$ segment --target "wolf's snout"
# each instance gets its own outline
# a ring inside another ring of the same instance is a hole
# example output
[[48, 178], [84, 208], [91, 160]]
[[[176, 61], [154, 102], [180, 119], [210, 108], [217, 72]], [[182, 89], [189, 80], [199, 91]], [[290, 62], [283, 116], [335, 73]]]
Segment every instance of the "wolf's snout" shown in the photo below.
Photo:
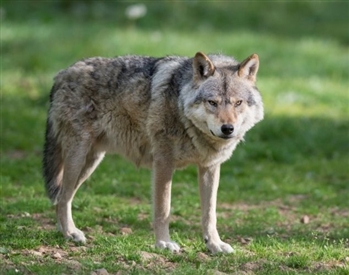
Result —
[[221, 126], [221, 130], [224, 135], [228, 135], [232, 134], [234, 130], [234, 126], [230, 124], [224, 124]]

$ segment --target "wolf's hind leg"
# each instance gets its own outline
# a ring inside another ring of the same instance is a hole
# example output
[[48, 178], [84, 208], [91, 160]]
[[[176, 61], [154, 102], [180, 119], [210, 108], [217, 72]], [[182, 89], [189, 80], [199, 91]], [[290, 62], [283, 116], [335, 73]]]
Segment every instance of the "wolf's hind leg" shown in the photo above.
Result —
[[86, 146], [79, 144], [78, 148], [74, 148], [68, 151], [64, 159], [64, 169], [62, 190], [56, 206], [56, 212], [58, 220], [58, 224], [59, 228], [65, 237], [77, 242], [81, 242], [85, 243], [86, 239], [84, 233], [76, 227], [72, 217], [72, 202], [76, 192], [81, 185], [92, 173], [103, 158], [105, 152], [95, 152]]

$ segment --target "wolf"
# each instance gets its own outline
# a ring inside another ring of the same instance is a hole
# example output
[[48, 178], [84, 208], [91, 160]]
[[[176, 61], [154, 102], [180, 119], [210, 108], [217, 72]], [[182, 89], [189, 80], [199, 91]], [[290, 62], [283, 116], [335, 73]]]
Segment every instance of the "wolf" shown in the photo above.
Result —
[[238, 143], [243, 140], [245, 133], [263, 118], [263, 105], [261, 96], [256, 86], [256, 78], [259, 67], [259, 58], [257, 54], [253, 54], [240, 63], [232, 57], [219, 54], [207, 55], [198, 51], [194, 57], [170, 56], [160, 58], [144, 56], [123, 56], [112, 58], [94, 57], [79, 61], [56, 74], [50, 96], [50, 104], [46, 126], [46, 135], [43, 162], [43, 173], [47, 194], [55, 206], [59, 229], [65, 237], [78, 242], [87, 242], [84, 233], [75, 226], [72, 215], [72, 201], [77, 190], [96, 168], [106, 153], [117, 153], [131, 160], [137, 166], [152, 168], [153, 216], [153, 225], [155, 233], [155, 246], [176, 252], [180, 251], [179, 245], [171, 239], [169, 229], [172, 176], [175, 170], [193, 164], [197, 166], [201, 207], [203, 238], [208, 250], [214, 253], [222, 252], [229, 253], [234, 251], [230, 245], [222, 241], [216, 228], [216, 204], [220, 173], [220, 164], [230, 158]]

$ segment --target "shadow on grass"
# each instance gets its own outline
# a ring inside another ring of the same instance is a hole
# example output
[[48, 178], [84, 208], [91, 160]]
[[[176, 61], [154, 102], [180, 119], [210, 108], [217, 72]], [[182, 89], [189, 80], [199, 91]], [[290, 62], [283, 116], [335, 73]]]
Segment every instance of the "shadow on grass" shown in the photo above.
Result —
[[349, 164], [349, 120], [337, 120], [319, 117], [289, 117], [284, 116], [280, 117], [267, 117], [247, 134], [248, 142], [253, 144], [247, 146], [251, 147], [248, 158], [255, 160], [267, 160], [279, 163], [289, 163], [290, 165], [300, 159], [312, 159], [316, 162], [321, 162], [321, 159], [331, 160], [332, 159], [341, 159]]

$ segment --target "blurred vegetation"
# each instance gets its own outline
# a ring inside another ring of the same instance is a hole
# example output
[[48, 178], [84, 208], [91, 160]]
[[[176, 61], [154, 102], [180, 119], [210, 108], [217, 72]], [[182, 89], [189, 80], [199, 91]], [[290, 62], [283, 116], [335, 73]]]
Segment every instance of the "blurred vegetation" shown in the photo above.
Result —
[[263, 1], [259, 2], [227, 1], [143, 1], [147, 9], [146, 15], [135, 22], [125, 15], [126, 8], [136, 2], [132, 1], [87, 1], [52, 0], [48, 2], [44, 1], [27, 1], [23, 4], [18, 4], [18, 1], [8, 0], [3, 0], [2, 4], [5, 9], [5, 16], [12, 21], [22, 22], [27, 20], [48, 23], [52, 22], [58, 19], [70, 22], [91, 22], [109, 24], [119, 28], [128, 27], [135, 25], [144, 30], [172, 30], [183, 31], [191, 33], [196, 32], [214, 31], [228, 33], [234, 31], [252, 31], [256, 33], [301, 38], [305, 36], [310, 37], [332, 38], [346, 45], [349, 45], [348, 18], [348, 3], [344, 1], [328, 1], [324, 2], [312, 1]]

